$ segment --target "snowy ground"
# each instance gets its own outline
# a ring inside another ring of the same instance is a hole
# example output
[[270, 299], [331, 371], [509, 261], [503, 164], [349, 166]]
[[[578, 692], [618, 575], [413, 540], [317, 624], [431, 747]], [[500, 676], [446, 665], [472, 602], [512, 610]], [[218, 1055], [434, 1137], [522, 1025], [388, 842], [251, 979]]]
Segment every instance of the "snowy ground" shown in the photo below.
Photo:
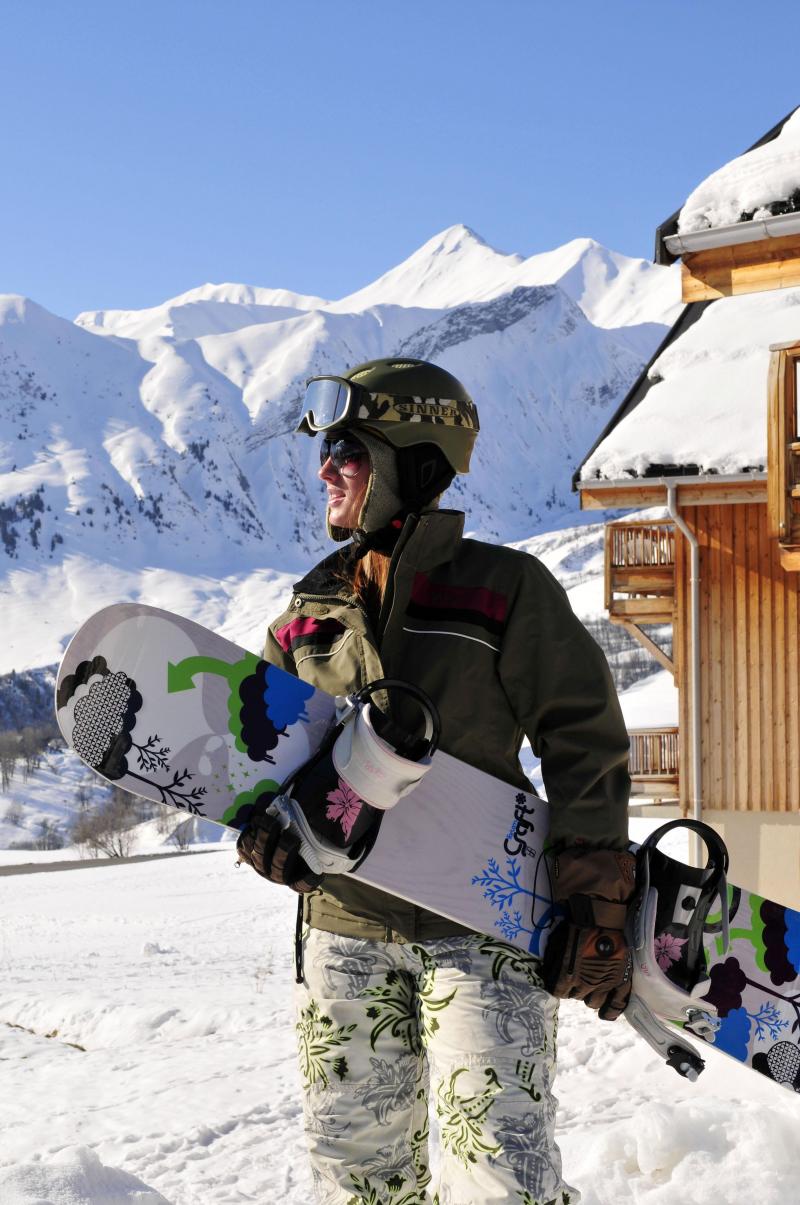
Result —
[[[6, 1205], [216, 1205], [245, 1202], [307, 1205], [311, 1190], [303, 1152], [292, 1015], [294, 897], [235, 867], [231, 845], [168, 860], [57, 869], [77, 851], [0, 851], [0, 1051], [3, 1089], [0, 1099], [0, 1203]], [[583, 1006], [563, 1004], [559, 1066], [560, 1138], [567, 1179], [582, 1188], [584, 1205], [736, 1205], [788, 1205], [796, 1199], [796, 1138], [800, 1100], [712, 1051], [700, 1083], [688, 1085], [663, 1065], [624, 1023], [602, 1025]], [[70, 754], [52, 750], [28, 782], [16, 777], [3, 803], [25, 804], [23, 826], [0, 826], [0, 844], [33, 834], [42, 819], [61, 817], [66, 828], [80, 782], [97, 782]], [[670, 674], [657, 672], [620, 696], [629, 727], [676, 722], [676, 697]], [[575, 561], [558, 565], [574, 590], [590, 588], [596, 549], [575, 548]], [[172, 849], [157, 820], [138, 826], [135, 854]], [[635, 819], [631, 835], [639, 841], [657, 821]], [[2, 874], [27, 862], [33, 873]], [[531, 751], [525, 750], [525, 764], [536, 777]], [[687, 852], [675, 844], [666, 850], [679, 858]], [[196, 840], [219, 834], [209, 825]]]
[[[293, 898], [242, 869], [235, 870], [231, 850], [164, 861], [0, 877], [2, 985], [0, 989], [0, 1059], [3, 1063], [3, 1090], [0, 1102], [0, 1200], [7, 1205], [109, 1205], [113, 1202], [213, 1205], [248, 1202], [306, 1205], [311, 1193], [303, 1156], [291, 1013]], [[723, 1057], [709, 1053], [707, 1070], [697, 1085], [686, 1084], [660, 1063], [624, 1023], [603, 1026], [582, 1006], [563, 1006], [559, 1071], [560, 1139], [567, 1175], [584, 1193], [584, 1205], [741, 1205], [787, 1205], [795, 1200], [800, 1100]]]
[[[111, 792], [108, 785], [67, 749], [51, 746], [43, 752], [40, 765], [26, 777], [19, 762], [7, 790], [0, 793], [0, 863], [35, 861], [40, 855], [37, 850], [10, 849], [13, 844], [36, 841], [44, 822], [52, 825], [65, 842], [69, 842], [70, 826], [80, 813], [81, 794], [86, 805], [93, 808], [101, 804]], [[151, 854], [177, 848], [171, 836], [176, 828], [191, 829], [186, 835], [192, 845], [216, 843], [227, 836], [218, 826], [165, 809], [158, 819], [137, 825], [131, 840], [130, 855]], [[71, 859], [87, 855], [66, 843], [64, 848], [47, 854], [47, 858]]]

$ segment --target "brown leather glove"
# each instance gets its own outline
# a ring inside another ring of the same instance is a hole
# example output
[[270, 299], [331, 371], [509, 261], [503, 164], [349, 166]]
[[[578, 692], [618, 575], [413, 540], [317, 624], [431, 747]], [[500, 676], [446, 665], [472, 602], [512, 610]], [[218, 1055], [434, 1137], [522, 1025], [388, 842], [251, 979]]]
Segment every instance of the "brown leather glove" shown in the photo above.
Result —
[[624, 934], [625, 918], [635, 887], [635, 857], [627, 852], [572, 846], [563, 851], [554, 859], [554, 897], [566, 910], [566, 918], [558, 923], [548, 940], [542, 966], [543, 985], [556, 997], [581, 999], [603, 1019], [614, 1020], [623, 1012], [629, 1000], [632, 983], [633, 958]]
[[295, 833], [283, 827], [279, 818], [262, 812], [254, 816], [238, 838], [237, 849], [240, 861], [248, 864], [261, 876], [273, 882], [286, 885], [298, 892], [309, 892], [321, 883], [324, 875], [313, 873], [299, 853], [300, 839]]

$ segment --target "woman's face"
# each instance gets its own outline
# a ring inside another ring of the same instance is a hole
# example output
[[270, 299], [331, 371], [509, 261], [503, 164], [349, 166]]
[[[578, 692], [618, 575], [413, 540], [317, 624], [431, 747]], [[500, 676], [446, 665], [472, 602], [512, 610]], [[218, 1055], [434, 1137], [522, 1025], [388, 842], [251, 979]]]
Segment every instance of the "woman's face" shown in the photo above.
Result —
[[[321, 465], [318, 475], [325, 483], [327, 489], [329, 521], [331, 525], [346, 529], [355, 529], [360, 513], [371, 471], [369, 456], [363, 445], [358, 445], [362, 450], [363, 454], [348, 460], [338, 468], [329, 454]], [[348, 438], [347, 442], [357, 445], [357, 441]]]

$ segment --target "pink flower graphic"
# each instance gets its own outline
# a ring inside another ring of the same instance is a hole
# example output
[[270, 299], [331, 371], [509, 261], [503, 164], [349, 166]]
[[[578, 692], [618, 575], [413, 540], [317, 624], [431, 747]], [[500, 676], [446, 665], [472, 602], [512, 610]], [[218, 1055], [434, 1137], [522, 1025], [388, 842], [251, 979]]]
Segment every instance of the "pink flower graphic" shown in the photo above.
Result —
[[349, 840], [355, 822], [364, 803], [343, 780], [339, 779], [338, 788], [327, 795], [329, 805], [326, 810], [326, 818], [340, 821], [345, 837]]
[[663, 933], [655, 938], [654, 947], [657, 963], [661, 970], [667, 971], [672, 963], [680, 959], [683, 945], [685, 945], [688, 939], [681, 939], [667, 933]]

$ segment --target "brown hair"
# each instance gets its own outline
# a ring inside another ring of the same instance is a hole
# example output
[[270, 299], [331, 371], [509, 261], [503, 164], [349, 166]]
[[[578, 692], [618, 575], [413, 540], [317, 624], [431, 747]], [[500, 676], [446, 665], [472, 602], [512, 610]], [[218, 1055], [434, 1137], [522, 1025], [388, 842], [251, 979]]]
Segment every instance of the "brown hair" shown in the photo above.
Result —
[[384, 596], [388, 580], [391, 557], [388, 554], [371, 549], [357, 561], [354, 569], [352, 583], [354, 592], [361, 602], [367, 604], [370, 593], [377, 592], [378, 598], [382, 601]]
[[[350, 588], [368, 612], [376, 602], [379, 609], [385, 593], [389, 575], [390, 555], [371, 549], [356, 561], [354, 567], [348, 569], [338, 575], [348, 588]], [[360, 513], [372, 478], [368, 478], [363, 484], [363, 488], [356, 501]]]

